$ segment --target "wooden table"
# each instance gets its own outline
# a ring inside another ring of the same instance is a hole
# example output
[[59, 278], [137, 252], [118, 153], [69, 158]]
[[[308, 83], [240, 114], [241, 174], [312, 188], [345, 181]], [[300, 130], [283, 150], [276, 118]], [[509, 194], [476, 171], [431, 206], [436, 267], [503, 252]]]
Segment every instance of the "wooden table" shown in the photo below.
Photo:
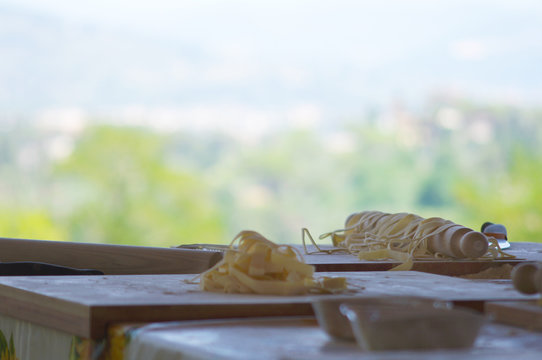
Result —
[[[69, 243], [56, 245], [47, 252], [52, 258], [67, 261], [61, 265], [72, 266], [84, 258], [88, 265], [101, 264], [107, 267], [107, 274], [148, 274], [142, 275], [0, 277], [0, 326], [8, 339], [14, 329], [29, 329], [28, 324], [36, 324], [29, 330], [33, 335], [39, 330], [47, 334], [37, 336], [52, 349], [57, 347], [53, 334], [59, 333], [66, 348], [81, 337], [84, 344], [101, 343], [110, 325], [128, 322], [146, 322], [183, 321], [173, 328], [163, 329], [161, 323], [151, 325], [156, 330], [139, 332], [129, 349], [137, 349], [136, 344], [159, 346], [162, 354], [170, 354], [172, 359], [181, 354], [201, 358], [242, 359], [246, 358], [375, 359], [381, 355], [360, 352], [356, 345], [332, 341], [316, 326], [313, 318], [302, 318], [313, 314], [311, 302], [325, 295], [288, 296], [231, 295], [201, 292], [197, 284], [187, 282], [195, 277], [190, 274], [163, 275], [171, 271], [187, 272], [192, 268], [206, 269], [222, 257], [220, 252], [197, 253], [197, 259], [183, 250], [134, 247], [130, 253], [125, 253], [126, 247], [89, 247]], [[515, 264], [526, 261], [542, 261], [542, 244], [513, 243], [510, 252], [519, 259], [490, 262], [474, 261], [416, 262], [414, 268], [421, 271], [397, 272], [383, 272], [398, 263], [390, 261], [363, 262], [350, 255], [307, 255], [306, 260], [320, 271], [315, 276], [347, 276], [352, 292], [348, 296], [371, 297], [381, 295], [422, 296], [449, 301], [481, 310], [499, 307], [503, 319], [517, 318], [513, 310], [537, 297], [523, 295], [514, 290], [510, 280], [469, 280], [436, 274], [455, 275], [471, 274], [490, 267]], [[391, 359], [461, 359], [465, 357], [477, 359], [539, 359], [542, 350], [540, 333], [493, 324], [484, 328], [474, 349], [466, 352], [397, 353], [385, 355]], [[43, 260], [39, 246], [49, 246], [43, 242], [33, 243], [32, 251], [24, 250], [31, 240], [20, 242], [13, 239], [0, 239], [19, 248], [0, 254], [2, 261]], [[523, 314], [523, 325], [540, 320], [542, 315]], [[153, 360], [151, 356], [142, 357], [146, 350], [135, 350], [133, 359]], [[17, 349], [24, 349], [24, 341], [33, 337], [18, 334]], [[271, 318], [289, 316], [270, 325]], [[25, 251], [36, 259], [26, 259]], [[24, 359], [26, 355], [18, 351], [19, 358]], [[325, 272], [331, 269], [338, 272]]]

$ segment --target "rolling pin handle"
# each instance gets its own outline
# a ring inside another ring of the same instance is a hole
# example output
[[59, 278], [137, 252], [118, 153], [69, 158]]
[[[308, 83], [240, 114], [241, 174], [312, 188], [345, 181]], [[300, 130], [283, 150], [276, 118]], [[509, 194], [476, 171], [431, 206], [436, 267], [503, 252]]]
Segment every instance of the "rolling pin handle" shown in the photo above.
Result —
[[529, 262], [516, 265], [513, 269], [511, 275], [513, 284], [516, 290], [522, 293], [527, 294], [535, 294], [538, 292], [542, 292], [542, 284], [538, 284], [536, 283], [542, 281], [542, 263]]
[[475, 231], [470, 231], [462, 236], [459, 242], [459, 247], [461, 251], [466, 257], [471, 258], [477, 258], [482, 256], [486, 254], [488, 250], [488, 241], [486, 236], [479, 232]]

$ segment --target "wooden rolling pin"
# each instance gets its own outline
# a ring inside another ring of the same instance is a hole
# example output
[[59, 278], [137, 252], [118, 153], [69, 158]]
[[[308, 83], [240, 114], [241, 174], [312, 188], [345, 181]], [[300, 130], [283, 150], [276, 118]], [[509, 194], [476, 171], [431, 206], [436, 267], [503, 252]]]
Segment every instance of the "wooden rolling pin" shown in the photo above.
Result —
[[488, 250], [488, 238], [483, 234], [461, 225], [457, 225], [449, 228], [443, 232], [435, 235], [428, 238], [428, 249], [435, 254], [436, 252], [456, 258], [477, 258], [486, 254]]
[[542, 293], [542, 262], [529, 262], [527, 263], [519, 264], [513, 268], [511, 275], [514, 286], [517, 291], [527, 294], [531, 294]]
[[222, 252], [199, 250], [120, 245], [55, 241], [0, 238], [0, 262], [37, 262], [69, 267], [77, 269], [95, 269], [107, 274], [192, 274], [200, 273], [208, 269], [222, 259]]
[[[444, 219], [436, 217], [426, 219], [418, 215], [409, 213], [387, 213], [376, 211], [365, 211], [352, 214], [347, 218], [345, 225], [345, 233], [346, 237], [358, 234], [376, 234], [376, 238], [383, 238], [397, 236], [416, 238], [420, 234], [434, 234], [427, 237], [427, 250], [432, 253], [438, 253], [455, 258], [477, 258], [483, 256], [487, 253], [489, 245], [488, 238], [482, 233]], [[441, 227], [445, 231], [439, 231]]]

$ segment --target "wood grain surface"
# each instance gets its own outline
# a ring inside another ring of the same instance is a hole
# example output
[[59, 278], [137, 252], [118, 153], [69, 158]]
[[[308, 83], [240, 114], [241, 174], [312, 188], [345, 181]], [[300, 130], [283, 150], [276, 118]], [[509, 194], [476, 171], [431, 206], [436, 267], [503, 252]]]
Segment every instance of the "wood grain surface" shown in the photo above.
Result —
[[[45, 276], [23, 277], [0, 277], [0, 312], [19, 319], [36, 323], [81, 336], [97, 339], [103, 337], [107, 323], [123, 321], [162, 321], [244, 317], [312, 315], [311, 301], [317, 297], [333, 295], [275, 296], [210, 293], [199, 291], [199, 284], [187, 283], [195, 275], [112, 275], [108, 276]], [[533, 297], [517, 293], [509, 281], [499, 282], [463, 279], [411, 271], [407, 272], [380, 272], [322, 273], [317, 275], [346, 276], [352, 291], [348, 296], [377, 296], [381, 295], [410, 296], [421, 296], [458, 302], [482, 304], [486, 301], [529, 299]]]
[[[215, 250], [204, 250], [103, 244], [0, 238], [0, 262], [32, 261], [64, 266], [80, 269], [95, 269], [109, 275], [144, 274], [172, 274], [197, 273], [209, 268], [222, 258], [222, 252]], [[513, 242], [511, 248], [506, 251], [517, 257], [516, 259], [491, 261], [483, 260], [442, 260], [434, 261], [426, 260], [414, 262], [413, 270], [435, 274], [457, 276], [475, 274], [488, 269], [508, 265], [514, 266], [525, 261], [542, 261], [542, 243], [529, 243]], [[349, 254], [315, 254], [304, 256], [307, 263], [315, 266], [317, 272], [342, 271], [387, 271], [399, 263], [391, 260], [371, 261], [362, 261]], [[315, 250], [310, 245], [308, 249]], [[323, 248], [329, 248], [323, 244]]]
[[496, 321], [524, 328], [529, 330], [542, 331], [542, 305], [537, 302], [537, 300], [523, 300], [521, 301], [493, 302], [487, 302], [485, 305], [485, 311], [493, 316]]
[[15, 239], [9, 238], [0, 238], [0, 261], [7, 262], [31, 261], [64, 266], [79, 269], [92, 269], [99, 270], [106, 274], [120, 275], [129, 274], [173, 274], [196, 273], [201, 272], [209, 268], [222, 258], [222, 254], [214, 251], [153, 247], [101, 244], [38, 240]]
[[[494, 276], [495, 279], [503, 278], [505, 272], [495, 271], [491, 272], [490, 270], [496, 270], [504, 266], [513, 267], [521, 263], [532, 261], [542, 261], [542, 243], [511, 242], [511, 248], [505, 251], [517, 258], [513, 259], [507, 259], [491, 260], [487, 259], [479, 260], [453, 260], [448, 259], [432, 260], [415, 260], [411, 270], [441, 275], [458, 276], [473, 275], [484, 272], [483, 276]], [[313, 254], [305, 254], [302, 245], [293, 245], [303, 254], [306, 263], [315, 266], [316, 272], [340, 272], [363, 271], [387, 271], [401, 263], [393, 260], [360, 260], [355, 256], [345, 253], [341, 253], [327, 254], [323, 253]], [[205, 249], [207, 244], [196, 244], [193, 248]], [[311, 245], [307, 245], [309, 253], [315, 252], [316, 248]], [[331, 245], [318, 245], [323, 249], [332, 249]], [[208, 244], [209, 249], [215, 249], [214, 245]]]
[[[486, 270], [500, 267], [504, 265], [514, 266], [521, 263], [529, 261], [542, 261], [542, 243], [512, 242], [510, 248], [504, 251], [517, 257], [514, 259], [492, 260], [414, 260], [413, 270], [417, 271], [450, 276], [460, 276], [479, 273]], [[399, 264], [399, 262], [391, 260], [378, 260], [374, 261], [360, 260], [355, 256], [348, 254], [342, 254], [338, 253], [333, 255], [325, 254], [320, 254], [304, 255], [305, 261], [309, 264], [314, 265], [317, 271], [385, 271], [390, 269]], [[309, 252], [312, 252], [316, 250], [314, 246], [308, 246]], [[326, 245], [319, 246], [324, 249], [328, 249], [332, 246]], [[301, 246], [296, 247], [302, 250]]]

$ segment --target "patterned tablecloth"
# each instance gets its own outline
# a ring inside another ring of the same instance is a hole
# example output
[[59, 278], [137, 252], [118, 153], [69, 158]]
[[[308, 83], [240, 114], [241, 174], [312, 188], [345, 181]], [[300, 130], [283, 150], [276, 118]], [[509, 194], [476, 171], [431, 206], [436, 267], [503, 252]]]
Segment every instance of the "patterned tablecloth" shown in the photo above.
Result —
[[124, 359], [123, 352], [132, 332], [142, 326], [137, 324], [122, 324], [109, 326], [107, 338], [100, 341], [95, 341], [27, 322], [15, 319], [5, 315], [0, 315], [0, 360], [120, 360]]
[[72, 335], [42, 326], [19, 320], [4, 315], [0, 315], [0, 360], [46, 359], [59, 359], [82, 360], [89, 359], [95, 344], [88, 340], [82, 339]]

